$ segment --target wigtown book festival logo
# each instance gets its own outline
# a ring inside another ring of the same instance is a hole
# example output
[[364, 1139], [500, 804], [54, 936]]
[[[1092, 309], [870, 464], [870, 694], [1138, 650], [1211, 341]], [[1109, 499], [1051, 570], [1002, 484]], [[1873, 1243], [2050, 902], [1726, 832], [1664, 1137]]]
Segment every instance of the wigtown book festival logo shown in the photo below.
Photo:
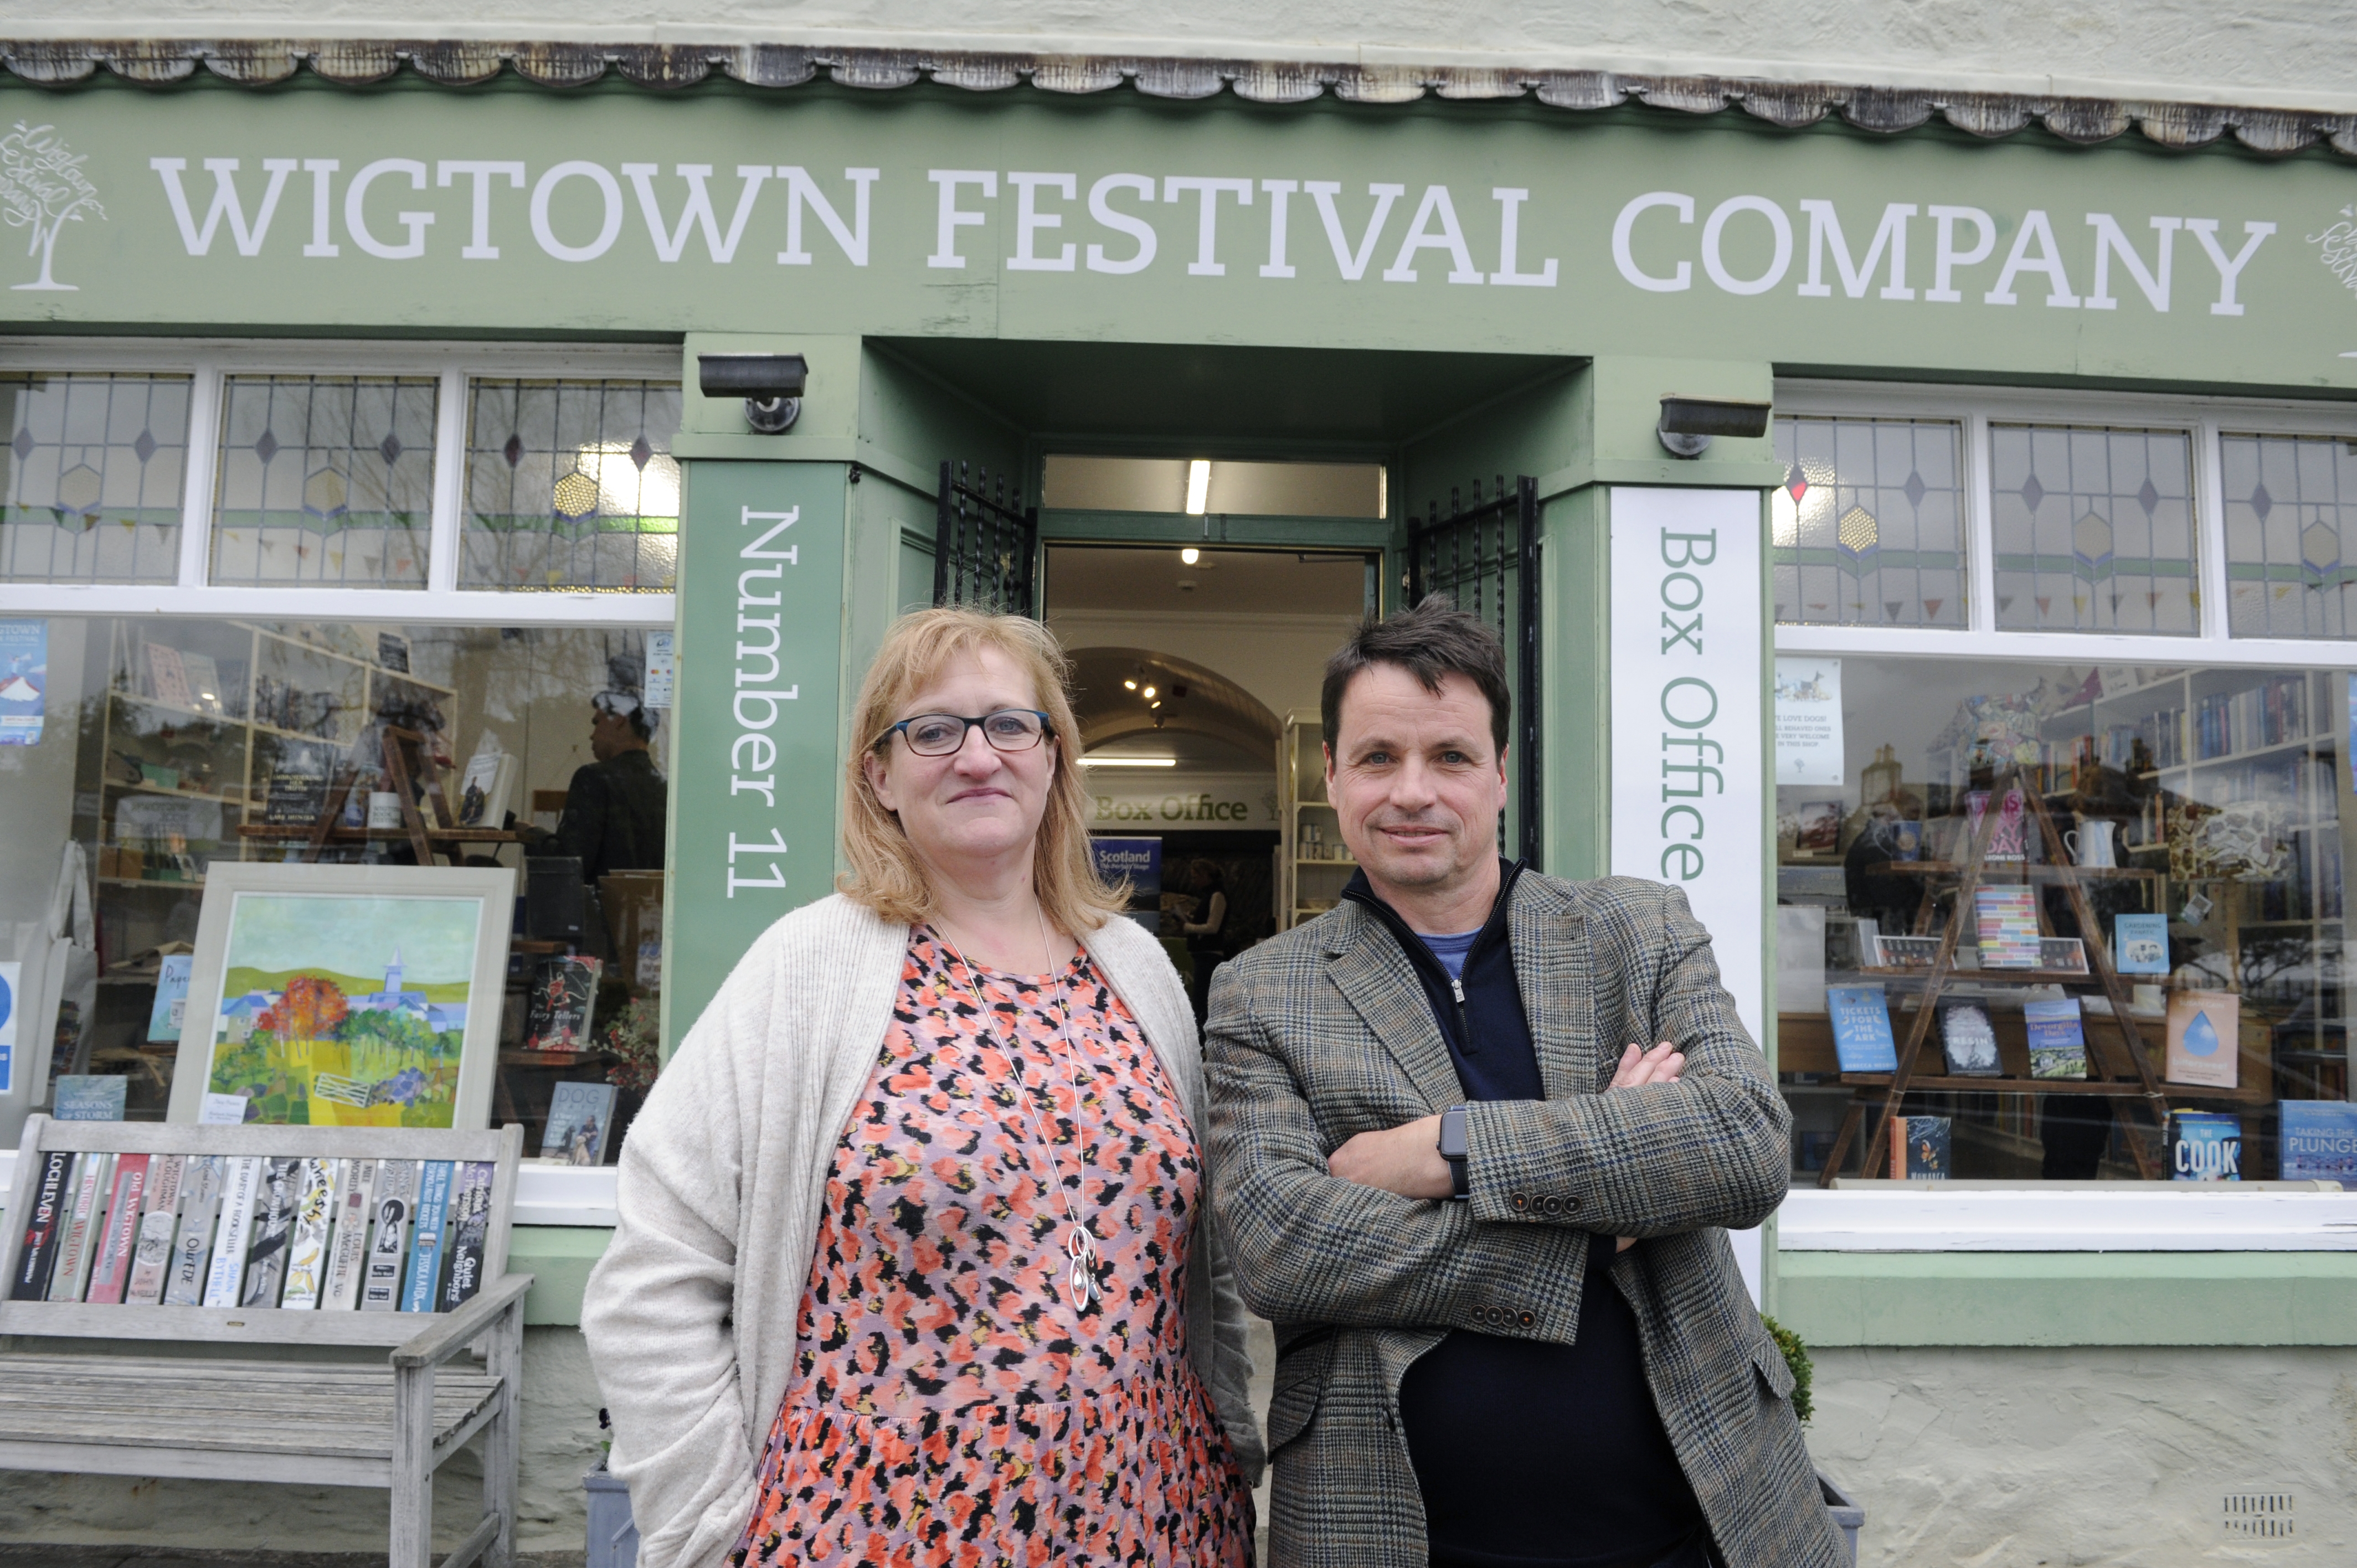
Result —
[[53, 125], [29, 126], [18, 120], [10, 134], [0, 139], [0, 219], [12, 228], [30, 231], [27, 255], [38, 255], [41, 268], [36, 281], [10, 285], [17, 291], [76, 291], [79, 285], [57, 282], [52, 274], [54, 251], [62, 227], [69, 221], [81, 222], [87, 216], [106, 219], [96, 189], [81, 167], [87, 156], [75, 155]]

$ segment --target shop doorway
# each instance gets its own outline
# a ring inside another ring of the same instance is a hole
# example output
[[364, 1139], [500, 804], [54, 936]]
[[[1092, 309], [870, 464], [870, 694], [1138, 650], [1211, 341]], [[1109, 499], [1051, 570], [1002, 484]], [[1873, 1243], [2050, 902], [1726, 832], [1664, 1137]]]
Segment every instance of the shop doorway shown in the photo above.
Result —
[[1319, 777], [1318, 702], [1324, 660], [1367, 612], [1371, 581], [1382, 568], [1379, 552], [1055, 542], [1044, 548], [1040, 594], [1046, 620], [1070, 652], [1093, 811], [1091, 831], [1103, 843], [1118, 842], [1135, 887], [1132, 917], [1152, 926], [1187, 977], [1200, 1013], [1217, 964], [1334, 902], [1349, 872]]
[[[1351, 868], [1323, 796], [1317, 692], [1324, 660], [1357, 623], [1443, 591], [1494, 626], [1508, 650], [1515, 703], [1509, 811], [1500, 849], [1544, 865], [1542, 770], [1542, 522], [1582, 524], [1575, 507], [1553, 510], [1534, 475], [1562, 473], [1577, 456], [1583, 423], [1572, 362], [1492, 352], [1438, 353], [925, 339], [875, 346], [894, 405], [930, 443], [923, 468], [935, 482], [919, 545], [911, 517], [902, 522], [902, 603], [973, 603], [1043, 618], [1083, 660], [1085, 685], [1100, 655], [1130, 662], [1089, 700], [1132, 703], [1145, 728], [1119, 736], [1091, 729], [1091, 776], [1113, 816], [1100, 831], [1139, 832], [1135, 811], [1180, 810], [1179, 791], [1145, 783], [1156, 770], [1175, 785], [1192, 774], [1230, 789], [1189, 791], [1198, 812], [1234, 807], [1252, 821], [1189, 821], [1171, 833], [1265, 833], [1266, 869], [1220, 875], [1231, 908], [1277, 931], [1333, 907]], [[1261, 710], [1253, 725], [1213, 733], [1187, 720], [1221, 681], [1240, 690]], [[1182, 907], [1193, 852], [1208, 841], [1173, 840], [1170, 873], [1157, 887]], [[1558, 689], [1574, 698], [1586, 683], [1566, 671]], [[1162, 708], [1136, 696], [1152, 683]]]

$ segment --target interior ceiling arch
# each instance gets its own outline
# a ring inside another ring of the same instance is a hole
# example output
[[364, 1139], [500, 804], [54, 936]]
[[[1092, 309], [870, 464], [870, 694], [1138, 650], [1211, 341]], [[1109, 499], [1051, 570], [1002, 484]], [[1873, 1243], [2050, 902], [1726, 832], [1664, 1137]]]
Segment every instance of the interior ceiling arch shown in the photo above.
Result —
[[[1238, 685], [1206, 667], [1168, 654], [1125, 647], [1093, 647], [1071, 650], [1075, 713], [1085, 750], [1133, 734], [1172, 731], [1206, 736], [1243, 747], [1255, 755], [1273, 757], [1282, 727], [1275, 714]], [[1147, 685], [1155, 688], [1162, 706], [1153, 709], [1140, 693]], [[1135, 691], [1124, 682], [1136, 682]]]

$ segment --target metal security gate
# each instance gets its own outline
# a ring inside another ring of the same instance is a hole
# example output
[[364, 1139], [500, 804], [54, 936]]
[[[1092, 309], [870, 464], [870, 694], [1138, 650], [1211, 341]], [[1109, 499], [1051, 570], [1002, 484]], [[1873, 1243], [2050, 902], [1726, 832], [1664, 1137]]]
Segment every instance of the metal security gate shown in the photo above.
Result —
[[1541, 847], [1538, 512], [1535, 478], [1519, 476], [1511, 489], [1501, 475], [1486, 500], [1477, 479], [1469, 507], [1453, 489], [1445, 514], [1437, 500], [1429, 504], [1425, 521], [1411, 522], [1406, 587], [1411, 606], [1432, 593], [1448, 593], [1458, 606], [1494, 626], [1507, 650], [1513, 693], [1512, 735], [1515, 843], [1511, 850], [1537, 868]]
[[1003, 472], [994, 479], [988, 470], [945, 459], [941, 465], [937, 505], [933, 605], [958, 605], [1028, 617], [1037, 616], [1035, 576], [1038, 544], [1038, 507], [1025, 507], [1019, 484], [1010, 487]]

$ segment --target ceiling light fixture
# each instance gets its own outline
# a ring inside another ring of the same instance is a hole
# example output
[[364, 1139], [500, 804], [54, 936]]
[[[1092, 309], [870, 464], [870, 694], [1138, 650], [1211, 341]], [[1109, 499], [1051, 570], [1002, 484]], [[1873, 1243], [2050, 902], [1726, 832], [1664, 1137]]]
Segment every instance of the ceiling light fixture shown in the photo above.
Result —
[[1185, 509], [1188, 515], [1200, 516], [1206, 513], [1211, 465], [1207, 459], [1190, 460], [1188, 475]]
[[1157, 688], [1152, 685], [1147, 685], [1142, 689], [1142, 695], [1148, 700], [1154, 699], [1157, 695]]
[[1164, 768], [1176, 767], [1177, 759], [1173, 757], [1084, 757], [1082, 762], [1085, 768]]
[[1182, 548], [1180, 553], [1182, 564], [1193, 567], [1200, 562], [1201, 553], [1199, 548], [1190, 546]]
[[1135, 691], [1139, 684], [1135, 679], [1125, 679], [1123, 683], [1127, 690]]

